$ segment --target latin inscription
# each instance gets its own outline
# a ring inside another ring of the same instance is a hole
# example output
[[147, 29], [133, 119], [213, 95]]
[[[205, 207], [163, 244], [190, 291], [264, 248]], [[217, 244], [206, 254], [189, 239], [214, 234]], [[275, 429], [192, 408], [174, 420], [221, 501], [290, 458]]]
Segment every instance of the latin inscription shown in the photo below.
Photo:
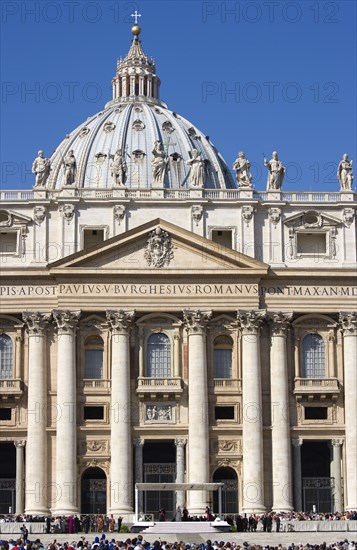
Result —
[[282, 286], [260, 286], [256, 284], [60, 284], [51, 286], [32, 285], [24, 286], [0, 286], [0, 297], [42, 297], [65, 296], [98, 295], [141, 296], [145, 295], [168, 296], [197, 296], [204, 295], [219, 296], [274, 296], [279, 295], [293, 297], [317, 296], [336, 297], [357, 297], [357, 287], [335, 286], [294, 286], [290, 285]]

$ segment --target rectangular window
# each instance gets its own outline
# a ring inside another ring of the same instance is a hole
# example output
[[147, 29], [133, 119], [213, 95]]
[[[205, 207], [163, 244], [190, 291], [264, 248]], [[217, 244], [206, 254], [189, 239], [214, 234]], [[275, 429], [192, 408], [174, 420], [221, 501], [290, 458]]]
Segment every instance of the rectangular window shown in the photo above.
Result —
[[12, 255], [17, 253], [17, 242], [18, 236], [17, 232], [13, 231], [11, 232], [1, 232], [0, 235], [0, 253], [3, 254], [12, 254]]
[[327, 420], [328, 416], [328, 408], [326, 407], [305, 407], [305, 419], [308, 420]]
[[104, 420], [104, 407], [102, 406], [85, 406], [84, 409], [84, 420]]
[[215, 409], [215, 419], [218, 420], [234, 420], [235, 415], [234, 414], [234, 406], [216, 406]]
[[228, 248], [232, 248], [232, 231], [230, 230], [225, 230], [221, 229], [223, 230], [212, 230], [212, 241]]
[[104, 229], [98, 229], [100, 228], [92, 229], [88, 228], [83, 231], [83, 248], [86, 249], [95, 246], [100, 243], [104, 241]]
[[326, 255], [326, 233], [297, 233], [297, 251], [298, 255], [309, 255], [313, 256], [318, 255]]
[[11, 408], [0, 408], [0, 421], [7, 421], [11, 420]]
[[232, 378], [232, 349], [214, 349], [214, 378]]
[[102, 379], [103, 375], [103, 350], [85, 350], [85, 366], [84, 379]]

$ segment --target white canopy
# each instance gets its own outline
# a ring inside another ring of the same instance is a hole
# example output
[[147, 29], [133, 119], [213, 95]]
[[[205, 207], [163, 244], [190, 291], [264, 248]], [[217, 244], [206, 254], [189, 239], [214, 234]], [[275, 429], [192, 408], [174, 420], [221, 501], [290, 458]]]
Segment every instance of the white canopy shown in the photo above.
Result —
[[206, 490], [210, 491], [217, 490], [222, 487], [223, 487], [224, 483], [220, 482], [215, 483], [136, 483], [135, 486], [136, 489], [142, 491], [148, 490], [171, 491], [176, 491], [183, 490], [181, 491], [192, 490]]

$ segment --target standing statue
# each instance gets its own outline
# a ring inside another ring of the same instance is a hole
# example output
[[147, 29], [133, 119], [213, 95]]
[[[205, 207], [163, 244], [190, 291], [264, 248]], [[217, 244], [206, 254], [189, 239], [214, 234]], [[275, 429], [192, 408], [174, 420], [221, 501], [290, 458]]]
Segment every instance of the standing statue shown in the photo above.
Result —
[[238, 156], [233, 165], [233, 168], [236, 172], [236, 178], [238, 185], [238, 187], [243, 188], [252, 188], [252, 176], [249, 170], [251, 165], [248, 159], [245, 158], [245, 153], [239, 151]]
[[267, 190], [281, 190], [285, 172], [285, 168], [281, 162], [278, 158], [278, 154], [275, 150], [272, 154], [272, 158], [269, 162], [265, 157], [264, 160], [264, 165], [268, 168]]
[[191, 166], [189, 177], [189, 184], [193, 187], [198, 187], [202, 188], [204, 186], [205, 174], [205, 161], [202, 157], [201, 153], [199, 153], [197, 149], [192, 150], [191, 158], [185, 163]]
[[155, 140], [154, 147], [152, 151], [153, 158], [151, 162], [152, 166], [152, 172], [153, 184], [163, 185], [168, 161], [167, 156], [163, 148], [161, 141]]
[[67, 154], [64, 159], [65, 171], [65, 180], [64, 178], [65, 185], [70, 185], [74, 183], [75, 182], [77, 169], [76, 161], [73, 150], [69, 150]]
[[111, 175], [114, 181], [114, 185], [121, 186], [125, 185], [126, 180], [127, 166], [126, 162], [124, 158], [120, 149], [118, 149], [115, 153], [113, 160], [111, 164]]
[[343, 157], [338, 166], [337, 177], [340, 183], [341, 189], [339, 190], [352, 190], [353, 176], [353, 160], [348, 161], [348, 155], [344, 153]]
[[44, 151], [40, 150], [32, 165], [32, 173], [36, 174], [35, 184], [34, 187], [45, 187], [51, 168], [51, 161], [43, 156], [43, 152]]

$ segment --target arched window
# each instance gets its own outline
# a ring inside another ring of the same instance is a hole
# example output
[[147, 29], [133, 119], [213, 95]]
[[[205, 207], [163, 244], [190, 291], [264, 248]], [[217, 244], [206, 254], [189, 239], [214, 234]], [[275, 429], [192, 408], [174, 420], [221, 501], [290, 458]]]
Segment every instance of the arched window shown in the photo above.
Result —
[[323, 339], [319, 334], [311, 334], [304, 336], [302, 343], [302, 377], [307, 378], [325, 378], [325, 347]]
[[92, 336], [87, 339], [85, 343], [85, 354], [84, 379], [103, 379], [103, 339], [99, 336]]
[[149, 336], [147, 347], [148, 354], [147, 355], [147, 376], [155, 378], [168, 378], [171, 374], [171, 350], [169, 337], [163, 333], [156, 333]]
[[233, 342], [230, 337], [225, 335], [221, 335], [216, 338], [214, 342], [214, 378], [232, 378], [232, 354]]
[[0, 335], [0, 379], [11, 379], [13, 376], [13, 350], [12, 341], [10, 337], [4, 334]]

